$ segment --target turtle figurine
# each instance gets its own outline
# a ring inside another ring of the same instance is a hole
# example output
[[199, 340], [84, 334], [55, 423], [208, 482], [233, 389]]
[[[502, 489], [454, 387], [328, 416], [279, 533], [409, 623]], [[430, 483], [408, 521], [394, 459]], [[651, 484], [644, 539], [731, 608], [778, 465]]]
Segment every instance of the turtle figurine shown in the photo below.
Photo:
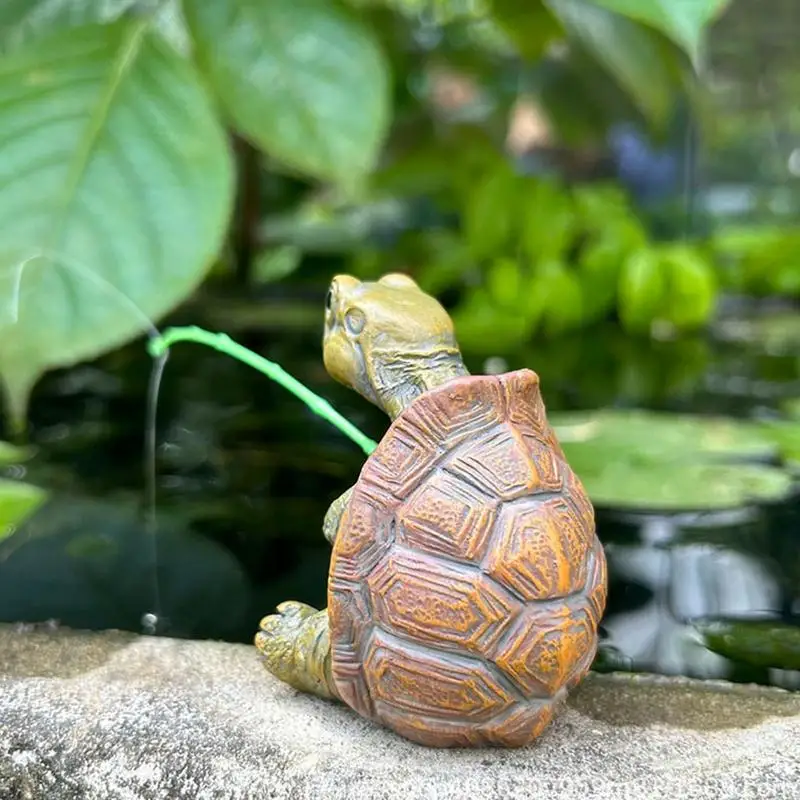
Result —
[[500, 375], [470, 375], [464, 366], [447, 311], [405, 274], [391, 273], [372, 283], [337, 275], [327, 293], [323, 346], [325, 367], [332, 378], [352, 388], [384, 410], [393, 422], [364, 465], [356, 484], [330, 505], [322, 529], [332, 546], [326, 609], [319, 611], [301, 602], [285, 602], [261, 621], [255, 642], [270, 673], [298, 690], [344, 702], [356, 712], [417, 743], [434, 747], [525, 746], [541, 735], [568, 692], [585, 677], [594, 659], [607, 590], [606, 558], [595, 529], [594, 510], [580, 481], [570, 468], [546, 416], [537, 374], [527, 368]]

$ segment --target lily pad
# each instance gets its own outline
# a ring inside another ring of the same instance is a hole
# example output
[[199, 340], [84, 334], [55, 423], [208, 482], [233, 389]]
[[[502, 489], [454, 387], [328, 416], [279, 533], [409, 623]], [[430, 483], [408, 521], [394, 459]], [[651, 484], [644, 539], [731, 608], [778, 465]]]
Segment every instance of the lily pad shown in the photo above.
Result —
[[595, 505], [622, 510], [660, 512], [681, 512], [731, 509], [752, 503], [782, 500], [794, 490], [794, 480], [787, 471], [760, 462], [776, 459], [779, 448], [773, 438], [755, 423], [726, 419], [643, 411], [602, 410], [551, 414], [550, 420], [572, 467], [580, 478]]
[[45, 501], [47, 494], [43, 489], [23, 482], [8, 480], [0, 480], [0, 542], [15, 532], [18, 525], [29, 516]]
[[693, 625], [702, 634], [706, 648], [729, 659], [755, 666], [789, 670], [800, 670], [800, 625], [773, 620], [743, 620], [719, 618], [695, 621]]
[[758, 465], [725, 465], [721, 464], [669, 462], [646, 465], [608, 461], [604, 465], [588, 464], [582, 453], [572, 452], [567, 444], [564, 449], [572, 467], [581, 479], [593, 503], [603, 507], [635, 511], [668, 512], [707, 511], [728, 509], [754, 502], [778, 501], [788, 496], [793, 489], [793, 479], [786, 471], [773, 467]]
[[676, 414], [638, 410], [610, 410], [567, 412], [550, 415], [550, 420], [562, 444], [596, 447], [603, 452], [606, 461], [611, 459], [611, 454], [622, 453], [626, 459], [639, 463], [652, 463], [667, 460], [691, 460], [700, 457], [706, 460], [739, 460], [748, 459], [769, 460], [777, 455], [777, 446], [758, 424], [726, 418]]

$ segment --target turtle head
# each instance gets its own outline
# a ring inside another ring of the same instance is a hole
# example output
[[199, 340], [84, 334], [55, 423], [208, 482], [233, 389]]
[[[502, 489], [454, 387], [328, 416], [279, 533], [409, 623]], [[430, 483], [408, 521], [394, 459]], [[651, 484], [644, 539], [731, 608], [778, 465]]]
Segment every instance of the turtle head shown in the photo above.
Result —
[[394, 417], [423, 392], [460, 375], [466, 374], [456, 342], [452, 320], [436, 299], [426, 293], [407, 275], [392, 272], [373, 282], [363, 282], [349, 275], [336, 276], [331, 283], [326, 299], [323, 356], [326, 369], [334, 379], [352, 388]]

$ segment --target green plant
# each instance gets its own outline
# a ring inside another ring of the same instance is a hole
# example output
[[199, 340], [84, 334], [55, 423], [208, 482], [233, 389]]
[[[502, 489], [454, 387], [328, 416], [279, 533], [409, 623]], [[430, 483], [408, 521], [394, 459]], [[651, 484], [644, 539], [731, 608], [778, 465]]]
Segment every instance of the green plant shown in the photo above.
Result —
[[763, 225], [725, 225], [711, 239], [711, 249], [716, 259], [722, 264], [725, 283], [731, 288], [744, 293], [756, 295], [780, 294], [785, 296], [800, 297], [800, 233], [793, 226]]
[[[268, 161], [272, 173], [333, 185], [347, 197], [363, 196], [374, 168], [391, 149], [411, 99], [405, 85], [414, 60], [409, 29], [421, 15], [417, 3], [340, 3], [330, 0], [265, 3], [254, 0], [188, 0], [95, 2], [91, 0], [5, 0], [0, 11], [0, 357], [0, 372], [12, 423], [21, 427], [32, 387], [43, 372], [97, 356], [141, 333], [192, 293], [224, 256], [236, 199], [236, 170], [229, 135], [235, 132]], [[557, 83], [541, 89], [567, 136], [576, 119], [551, 90], [581, 76], [591, 82], [601, 73], [620, 90], [604, 105], [632, 109], [658, 127], [669, 117], [673, 88], [685, 86], [692, 70], [681, 49], [694, 61], [703, 29], [724, 5], [721, 0], [677, 4], [667, 0], [594, 0], [552, 0], [517, 5], [508, 0], [461, 9], [447, 2], [431, 5], [447, 34], [435, 57], [454, 64], [469, 63], [472, 73], [520, 75], [519, 63], [544, 58], [554, 42], [567, 40], [571, 58], [558, 60]], [[283, 253], [283, 261], [261, 263], [265, 275], [286, 274], [298, 260]], [[568, 273], [555, 271], [552, 279], [567, 293]], [[470, 32], [466, 47], [455, 44], [462, 29]], [[500, 111], [518, 93], [501, 96]], [[248, 169], [239, 169], [239, 184], [248, 180]]]
[[448, 202], [460, 210], [457, 229], [413, 232], [408, 246], [388, 254], [379, 249], [357, 253], [353, 269], [364, 276], [378, 274], [392, 258], [398, 267], [410, 261], [421, 284], [430, 291], [458, 288], [462, 298], [454, 313], [460, 340], [469, 350], [491, 350], [519, 344], [536, 334], [553, 336], [598, 322], [616, 312], [627, 331], [646, 334], [659, 321], [685, 332], [705, 325], [713, 311], [718, 281], [714, 264], [706, 257], [703, 244], [652, 241], [621, 189], [614, 184], [582, 184], [571, 187], [556, 179], [518, 175], [506, 160], [498, 157], [485, 171], [476, 175], [469, 188], [458, 185]]

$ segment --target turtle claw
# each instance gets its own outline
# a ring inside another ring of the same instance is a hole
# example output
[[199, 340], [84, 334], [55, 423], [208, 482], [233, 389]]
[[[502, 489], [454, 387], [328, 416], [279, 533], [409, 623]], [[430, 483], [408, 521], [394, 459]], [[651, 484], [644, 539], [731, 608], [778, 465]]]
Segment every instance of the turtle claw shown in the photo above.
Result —
[[266, 669], [277, 678], [299, 690], [328, 697], [330, 693], [322, 678], [322, 661], [329, 646], [325, 635], [325, 647], [319, 652], [320, 634], [327, 634], [327, 613], [318, 611], [312, 607], [296, 601], [286, 601], [277, 606], [277, 613], [266, 616], [260, 621], [259, 630], [254, 639], [254, 644], [263, 657]]
[[317, 612], [317, 610], [310, 606], [304, 603], [296, 601], [284, 601], [277, 606], [277, 610], [281, 616], [303, 619]]
[[271, 639], [289, 634], [293, 631], [297, 630], [304, 619], [316, 613], [316, 609], [303, 603], [295, 601], [285, 601], [277, 606], [277, 613], [265, 616], [260, 621], [259, 625], [260, 631], [256, 635], [256, 645], [261, 652]]

